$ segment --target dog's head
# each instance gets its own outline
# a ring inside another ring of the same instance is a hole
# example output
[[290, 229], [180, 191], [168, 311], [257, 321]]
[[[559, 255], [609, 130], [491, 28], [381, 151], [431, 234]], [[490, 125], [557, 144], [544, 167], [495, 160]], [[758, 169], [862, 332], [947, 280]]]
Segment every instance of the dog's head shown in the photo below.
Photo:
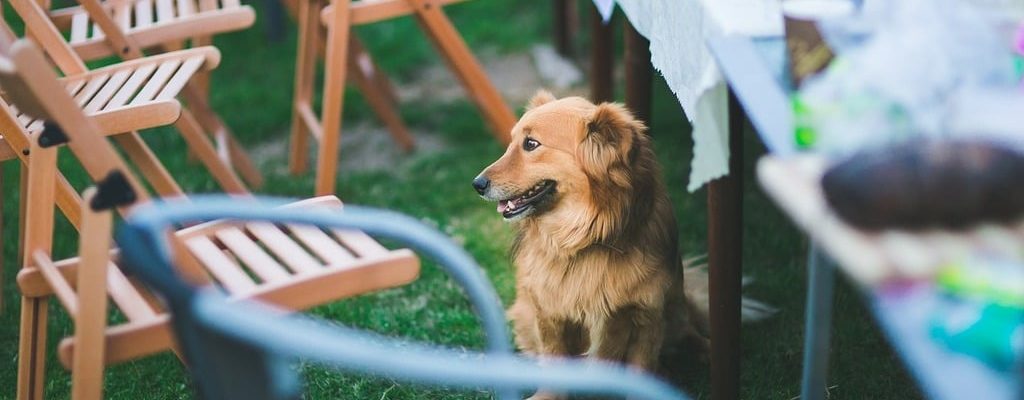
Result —
[[616, 200], [607, 197], [631, 188], [630, 172], [640, 145], [646, 146], [645, 126], [620, 104], [608, 103], [597, 105], [578, 97], [555, 99], [549, 92], [539, 91], [529, 103], [526, 112], [513, 128], [511, 142], [503, 156], [489, 166], [474, 179], [473, 186], [484, 199], [498, 203], [497, 210], [507, 220], [522, 220], [567, 212], [595, 214], [604, 210], [594, 209]]

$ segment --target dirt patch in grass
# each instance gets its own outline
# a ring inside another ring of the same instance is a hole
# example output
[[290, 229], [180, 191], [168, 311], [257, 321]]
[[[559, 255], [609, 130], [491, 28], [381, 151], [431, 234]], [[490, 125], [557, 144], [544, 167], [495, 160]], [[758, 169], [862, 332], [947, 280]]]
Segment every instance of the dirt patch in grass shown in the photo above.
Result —
[[[499, 54], [493, 51], [482, 51], [478, 56], [487, 73], [508, 104], [515, 109], [526, 103], [539, 88], [546, 88], [561, 96], [586, 94], [585, 84], [578, 70], [572, 71], [572, 62], [551, 58], [552, 51], [540, 45], [530, 51], [512, 54]], [[374, 118], [344, 121], [339, 159], [339, 170], [356, 172], [371, 171], [398, 171], [396, 167], [422, 156], [441, 152], [446, 146], [445, 140], [440, 134], [409, 126], [410, 132], [416, 139], [416, 148], [411, 154], [403, 152], [396, 144], [382, 124]], [[399, 107], [413, 107], [418, 103], [448, 103], [465, 99], [467, 95], [456, 78], [445, 65], [433, 65], [426, 68], [410, 82], [394, 82]], [[288, 175], [289, 134], [285, 132], [272, 141], [263, 143], [250, 149], [252, 157], [266, 174], [276, 176]], [[310, 153], [311, 166], [315, 156], [315, 147], [311, 146]], [[573, 75], [577, 79], [565, 79], [565, 75]]]

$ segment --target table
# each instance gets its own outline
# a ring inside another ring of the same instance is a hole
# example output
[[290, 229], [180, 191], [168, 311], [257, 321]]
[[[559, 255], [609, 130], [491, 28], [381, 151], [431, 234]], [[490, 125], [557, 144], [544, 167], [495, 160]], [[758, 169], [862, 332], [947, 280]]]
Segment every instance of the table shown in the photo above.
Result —
[[[714, 3], [717, 14], [704, 9], [705, 4], [698, 0], [691, 0], [680, 3], [616, 0], [626, 13], [626, 103], [642, 120], [649, 121], [652, 55], [662, 64], [659, 68], [672, 69], [677, 60], [687, 65], [666, 73], [666, 78], [694, 125], [695, 157], [688, 187], [692, 192], [708, 180], [708, 252], [710, 305], [712, 309], [710, 327], [714, 339], [711, 344], [711, 394], [714, 399], [739, 399], [742, 259], [742, 171], [742, 131], [745, 124], [736, 96], [727, 93], [702, 42], [703, 35], [713, 32], [742, 31], [755, 34], [781, 30], [772, 22], [729, 24], [721, 21], [722, 7], [761, 8], [774, 2], [724, 2]], [[592, 43], [591, 62], [591, 96], [594, 101], [611, 101], [611, 26], [604, 24], [596, 8], [591, 8]], [[644, 37], [660, 30], [671, 32], [669, 36], [654, 36], [655, 44]], [[681, 28], [665, 21], [683, 21], [692, 27]], [[674, 59], [673, 52], [685, 54], [690, 61]], [[632, 19], [639, 17], [642, 26], [634, 27]]]
[[[759, 161], [758, 178], [765, 190], [811, 239], [808, 260], [809, 285], [807, 301], [802, 399], [822, 399], [825, 393], [835, 265], [824, 253], [835, 257], [840, 267], [858, 282], [876, 282], [885, 278], [885, 268], [895, 264], [904, 269], [914, 267], [914, 260], [899, 260], [888, 240], [902, 240], [899, 250], [918, 248], [925, 252], [932, 252], [924, 235], [897, 237], [865, 234], [844, 224], [825, 204], [818, 182], [826, 162], [813, 156], [794, 155], [792, 117], [787, 94], [790, 89], [784, 79], [784, 45], [781, 39], [757, 40], [736, 36], [709, 39], [709, 46], [730, 86], [763, 141], [774, 154]], [[896, 349], [928, 397], [939, 399], [981, 398], [988, 399], [1018, 399], [1022, 389], [1021, 377], [1011, 371], [996, 370], [968, 356], [946, 350], [931, 340], [927, 334], [928, 315], [924, 312], [940, 298], [933, 290], [919, 284], [906, 287], [865, 287], [864, 294], [872, 312], [891, 344]]]

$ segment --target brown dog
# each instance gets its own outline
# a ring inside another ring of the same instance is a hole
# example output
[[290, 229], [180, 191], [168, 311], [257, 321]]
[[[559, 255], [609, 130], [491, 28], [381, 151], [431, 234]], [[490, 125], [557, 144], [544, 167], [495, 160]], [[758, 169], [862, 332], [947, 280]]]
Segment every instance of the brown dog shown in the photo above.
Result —
[[[503, 156], [484, 170], [472, 183], [483, 198], [498, 202], [497, 211], [516, 224], [518, 234], [511, 253], [517, 270], [517, 295], [507, 315], [513, 320], [517, 344], [523, 351], [540, 356], [586, 356], [623, 363], [653, 372], [659, 365], [659, 356], [673, 350], [692, 351], [693, 357], [702, 357], [707, 345], [706, 296], [699, 305], [687, 298], [675, 217], [644, 125], [621, 105], [609, 103], [595, 105], [579, 97], [557, 99], [542, 90], [530, 102], [526, 112], [512, 130], [512, 141]], [[535, 398], [558, 397], [548, 394], [538, 394]]]

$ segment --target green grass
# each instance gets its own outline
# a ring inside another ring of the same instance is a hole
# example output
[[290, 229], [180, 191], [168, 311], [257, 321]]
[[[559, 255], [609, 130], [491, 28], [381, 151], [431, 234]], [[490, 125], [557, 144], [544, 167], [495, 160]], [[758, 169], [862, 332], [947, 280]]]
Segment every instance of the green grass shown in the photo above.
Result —
[[[468, 185], [474, 175], [502, 152], [472, 106], [464, 100], [448, 104], [403, 104], [401, 111], [409, 126], [439, 134], [448, 145], [440, 153], [410, 156], [389, 172], [340, 172], [339, 195], [348, 202], [383, 207], [411, 214], [443, 230], [466, 247], [485, 270], [507, 305], [514, 296], [513, 273], [506, 254], [513, 233], [488, 204], [479, 200]], [[763, 195], [748, 170], [763, 150], [752, 133], [746, 136], [744, 199], [744, 272], [757, 280], [746, 293], [782, 309], [771, 321], [743, 327], [742, 397], [746, 399], [793, 399], [799, 391], [805, 282], [803, 238]], [[223, 63], [214, 74], [213, 104], [247, 146], [286, 139], [289, 124], [295, 49], [294, 26], [282, 42], [267, 42], [260, 20], [253, 29], [219, 37], [216, 43], [223, 53]], [[453, 282], [428, 262], [419, 280], [408, 286], [319, 307], [313, 313], [342, 323], [392, 335], [462, 348], [479, 349], [483, 336], [465, 298]], [[830, 383], [834, 399], [905, 399], [921, 397], [878, 332], [856, 292], [843, 282], [837, 291]], [[679, 106], [662, 81], [656, 79], [652, 132], [679, 220], [681, 243], [686, 254], [706, 253], [706, 191], [684, 192], [691, 156], [690, 129]], [[549, 38], [548, 3], [492, 0], [470, 2], [448, 8], [451, 16], [472, 47], [514, 53]], [[5, 308], [0, 320], [0, 398], [14, 398], [19, 314], [15, 276], [17, 188], [18, 170], [12, 162], [4, 171], [4, 268], [3, 297]], [[184, 369], [173, 356], [165, 354], [111, 367], [106, 374], [106, 395], [118, 399], [166, 399], [191, 398], [191, 389]], [[304, 367], [309, 398], [396, 399], [445, 398], [459, 399], [490, 398], [486, 391], [451, 391]], [[440, 62], [412, 20], [407, 18], [357, 29], [381, 65], [399, 81], [411, 80], [423, 66]], [[186, 162], [183, 142], [169, 130], [157, 129], [144, 135], [189, 192], [212, 192], [218, 189], [200, 166]], [[312, 173], [297, 177], [269, 175], [265, 193], [301, 197], [312, 192]], [[47, 363], [46, 389], [50, 398], [66, 398], [69, 392], [69, 377], [51, 353]], [[683, 388], [697, 398], [709, 398], [707, 366], [688, 367]], [[73, 329], [68, 320], [51, 301], [50, 350]], [[366, 105], [350, 88], [345, 117], [346, 124], [361, 120], [374, 121]], [[63, 220], [57, 228], [55, 254], [73, 255], [77, 237]], [[81, 189], [85, 184], [84, 175], [66, 156], [62, 168]]]

